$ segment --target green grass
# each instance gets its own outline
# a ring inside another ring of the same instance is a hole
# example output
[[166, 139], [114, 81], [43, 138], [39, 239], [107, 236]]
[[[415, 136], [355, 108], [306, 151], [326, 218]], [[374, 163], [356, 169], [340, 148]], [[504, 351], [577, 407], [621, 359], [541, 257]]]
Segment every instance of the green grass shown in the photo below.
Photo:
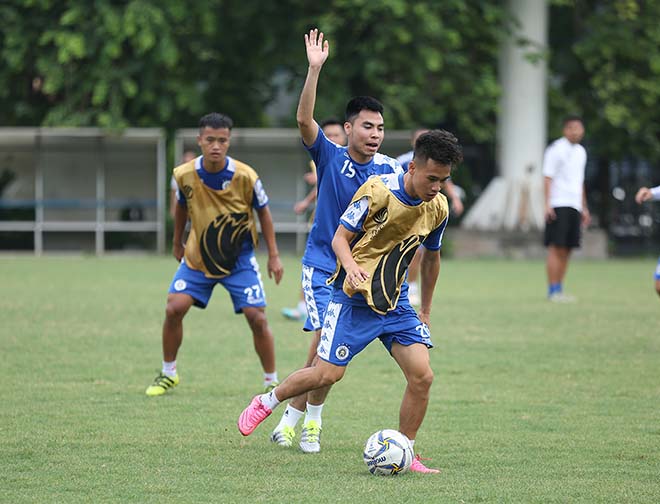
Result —
[[[227, 294], [220, 287], [207, 310], [193, 310], [186, 319], [184, 343], [179, 356], [180, 386], [167, 396], [148, 399], [143, 392], [160, 367], [160, 332], [167, 288], [176, 265], [173, 259], [154, 257], [55, 257], [1, 257], [0, 345], [3, 372], [0, 393], [0, 502], [409, 502], [660, 502], [660, 303], [651, 286], [655, 260], [572, 262], [567, 287], [580, 301], [573, 305], [556, 305], [546, 302], [543, 262], [444, 261], [430, 327], [436, 347], [430, 355], [436, 376], [429, 410], [416, 445], [443, 473], [437, 476], [411, 475], [390, 479], [370, 476], [360, 458], [363, 444], [371, 433], [382, 428], [395, 428], [404, 382], [400, 371], [377, 342], [358, 357], [325, 403], [323, 450], [317, 457], [275, 447], [266, 439], [282, 410], [246, 439], [235, 427], [237, 415], [261, 386], [261, 372], [244, 318], [233, 314]], [[278, 367], [281, 377], [301, 366], [309, 341], [296, 324], [281, 319], [279, 309], [296, 301], [299, 282], [299, 260], [287, 256], [285, 281], [278, 288], [266, 278], [270, 323], [276, 336]]]

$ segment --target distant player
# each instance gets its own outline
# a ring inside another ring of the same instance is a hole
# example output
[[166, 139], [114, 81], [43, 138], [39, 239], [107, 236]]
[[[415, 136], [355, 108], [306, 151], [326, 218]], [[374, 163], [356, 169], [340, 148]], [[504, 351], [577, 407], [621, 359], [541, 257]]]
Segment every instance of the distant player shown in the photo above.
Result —
[[582, 120], [576, 116], [569, 116], [563, 120], [563, 136], [548, 146], [545, 151], [543, 165], [546, 227], [545, 228], [544, 243], [548, 250], [546, 262], [548, 284], [547, 299], [553, 302], [574, 302], [575, 298], [563, 292], [563, 282], [568, 269], [570, 257], [573, 249], [580, 247], [581, 235], [581, 226], [588, 226], [591, 219], [587, 204], [586, 192], [584, 182], [587, 157], [586, 151], [580, 143], [585, 132]]
[[[660, 200], [660, 185], [652, 188], [645, 187], [641, 187], [638, 191], [635, 197], [635, 201], [639, 204], [649, 200]], [[656, 291], [660, 297], [660, 258], [659, 257], [654, 276], [655, 286]]]
[[[183, 339], [183, 319], [192, 305], [205, 309], [216, 285], [221, 283], [230, 294], [236, 313], [243, 313], [251, 329], [255, 348], [264, 370], [264, 386], [267, 391], [277, 384], [274, 342], [265, 314], [266, 300], [258, 264], [254, 254], [257, 234], [253, 211], [256, 210], [268, 251], [268, 274], [279, 285], [283, 271], [278, 252], [268, 199], [257, 173], [249, 166], [228, 156], [233, 123], [229, 117], [215, 112], [201, 118], [197, 140], [202, 152], [201, 156], [174, 169], [174, 176], [179, 189], [175, 217], [173, 244], [173, 254], [180, 264], [170, 286], [162, 335], [163, 358], [162, 371], [145, 391], [148, 396], [162, 395], [180, 382], [176, 367], [176, 358]], [[188, 216], [191, 221], [191, 229], [184, 248], [182, 235]]]
[[[452, 168], [462, 160], [462, 150], [453, 134], [438, 130], [422, 134], [416, 142], [414, 158], [405, 174], [389, 174], [371, 178], [363, 184], [342, 216], [332, 244], [341, 266], [333, 277], [333, 295], [327, 308], [319, 345], [317, 350], [319, 359], [314, 366], [295, 371], [270, 393], [256, 396], [238, 418], [238, 429], [246, 437], [285, 399], [333, 384], [342, 378], [349, 362], [373, 340], [380, 339], [402, 370], [407, 382], [399, 414], [399, 431], [408, 437], [413, 445], [427, 409], [433, 376], [428, 349], [432, 347], [429, 328], [432, 297], [439, 271], [439, 249], [448, 218], [448, 200], [440, 193], [441, 185], [449, 179]], [[400, 303], [408, 264], [420, 244], [425, 245], [421, 260], [422, 280], [422, 301], [419, 316], [407, 302]], [[409, 469], [414, 472], [435, 473], [440, 471], [425, 467], [417, 456]]]
[[[332, 275], [336, 267], [336, 257], [331, 245], [340, 217], [357, 189], [372, 175], [391, 173], [401, 173], [402, 169], [397, 161], [378, 152], [384, 137], [383, 105], [372, 97], [362, 96], [351, 99], [347, 105], [343, 127], [347, 137], [347, 147], [336, 144], [327, 138], [313, 117], [317, 86], [321, 69], [329, 54], [329, 43], [323, 40], [323, 34], [314, 29], [304, 36], [309, 65], [306, 80], [301, 93], [297, 113], [297, 120], [303, 143], [308, 150], [317, 168], [318, 186], [318, 196], [315, 216], [302, 261], [303, 266], [302, 283], [309, 316], [303, 329], [316, 332], [308, 352], [307, 367], [315, 358], [320, 332], [332, 289], [326, 282]], [[280, 422], [271, 435], [272, 441], [282, 446], [292, 446], [295, 435], [294, 429], [298, 421], [306, 411], [300, 444], [301, 450], [307, 453], [320, 452], [321, 412], [329, 388], [293, 399], [286, 409]], [[401, 299], [407, 298], [407, 283], [406, 287]]]

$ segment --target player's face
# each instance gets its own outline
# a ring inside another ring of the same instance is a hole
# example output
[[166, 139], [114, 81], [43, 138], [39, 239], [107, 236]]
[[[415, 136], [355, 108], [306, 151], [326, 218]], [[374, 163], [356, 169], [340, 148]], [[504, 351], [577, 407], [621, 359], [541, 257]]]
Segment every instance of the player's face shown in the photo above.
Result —
[[584, 136], [585, 130], [582, 122], [578, 120], [573, 120], [565, 123], [563, 130], [563, 134], [571, 143], [576, 144], [580, 142]]
[[213, 164], [224, 164], [230, 143], [231, 131], [226, 128], [215, 129], [208, 126], [201, 130], [197, 140], [202, 152], [205, 162]]
[[431, 159], [426, 160], [411, 160], [408, 170], [411, 177], [412, 187], [413, 197], [426, 201], [430, 201], [437, 196], [443, 187], [445, 182], [450, 181], [451, 170], [451, 166], [439, 163]]
[[384, 123], [382, 115], [378, 112], [367, 110], [362, 110], [354, 119], [352, 122], [346, 122], [344, 126], [348, 139], [349, 152], [354, 159], [361, 163], [368, 162], [377, 152], [384, 138]]
[[329, 124], [324, 127], [323, 131], [326, 137], [333, 142], [337, 144], [342, 146], [346, 145], [346, 135], [342, 126], [338, 124]]

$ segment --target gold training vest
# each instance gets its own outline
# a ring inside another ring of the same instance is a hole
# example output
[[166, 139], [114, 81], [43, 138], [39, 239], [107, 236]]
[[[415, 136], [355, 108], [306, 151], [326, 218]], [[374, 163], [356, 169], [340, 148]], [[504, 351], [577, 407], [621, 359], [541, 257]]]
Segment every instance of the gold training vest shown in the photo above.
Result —
[[[352, 297], [356, 292], [361, 294], [372, 309], [378, 313], [385, 314], [396, 307], [407, 268], [418, 247], [433, 230], [439, 227], [448, 216], [448, 206], [446, 197], [439, 193], [433, 200], [414, 206], [407, 205], [398, 199], [379, 177], [372, 177], [355, 193], [352, 202], [356, 202], [366, 196], [369, 200], [369, 209], [363, 225], [364, 234], [359, 235], [352, 247], [352, 255], [358, 265], [369, 273], [370, 278], [355, 289], [343, 279], [343, 292]], [[338, 268], [335, 277], [341, 272]]]
[[191, 229], [185, 247], [184, 255], [186, 263], [190, 268], [201, 271], [209, 278], [222, 278], [230, 274], [235, 265], [245, 239], [250, 235], [255, 248], [257, 244], [257, 234], [252, 205], [255, 184], [259, 177], [252, 168], [242, 162], [228, 158], [235, 169], [233, 176], [226, 187], [219, 190], [215, 190], [205, 185], [198, 175], [196, 169], [196, 159], [175, 168], [174, 176], [179, 187], [186, 199], [188, 214], [191, 221]]

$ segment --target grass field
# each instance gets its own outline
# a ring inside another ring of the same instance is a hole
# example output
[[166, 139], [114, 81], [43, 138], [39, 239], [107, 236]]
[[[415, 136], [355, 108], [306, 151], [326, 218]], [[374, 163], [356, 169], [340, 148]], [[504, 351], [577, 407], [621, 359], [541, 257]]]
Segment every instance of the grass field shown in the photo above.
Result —
[[[160, 367], [160, 334], [166, 290], [176, 265], [173, 259], [157, 257], [45, 257], [0, 257], [0, 346], [3, 368], [0, 396], [0, 502], [148, 502], [508, 502], [660, 502], [660, 303], [651, 286], [655, 259], [572, 263], [567, 288], [580, 299], [575, 305], [552, 305], [545, 300], [543, 262], [444, 261], [432, 317], [432, 365], [436, 375], [430, 407], [417, 441], [418, 450], [444, 472], [436, 476], [409, 474], [397, 479], [371, 477], [360, 457], [366, 437], [380, 428], [395, 428], [404, 381], [398, 368], [377, 342], [355, 359], [326, 402], [322, 453], [312, 456], [273, 446], [267, 439], [282, 410], [278, 410], [250, 438], [242, 438], [236, 428], [236, 417], [261, 385], [261, 373], [244, 317], [234, 315], [225, 291], [218, 289], [207, 311], [193, 310], [186, 319], [184, 343], [178, 359], [182, 384], [166, 397], [148, 399], [143, 392]], [[278, 311], [296, 300], [300, 267], [296, 257], [285, 257], [286, 278], [279, 288], [266, 279], [271, 326], [276, 336], [279, 374], [283, 377], [303, 363], [308, 342], [296, 323], [283, 320]]]

